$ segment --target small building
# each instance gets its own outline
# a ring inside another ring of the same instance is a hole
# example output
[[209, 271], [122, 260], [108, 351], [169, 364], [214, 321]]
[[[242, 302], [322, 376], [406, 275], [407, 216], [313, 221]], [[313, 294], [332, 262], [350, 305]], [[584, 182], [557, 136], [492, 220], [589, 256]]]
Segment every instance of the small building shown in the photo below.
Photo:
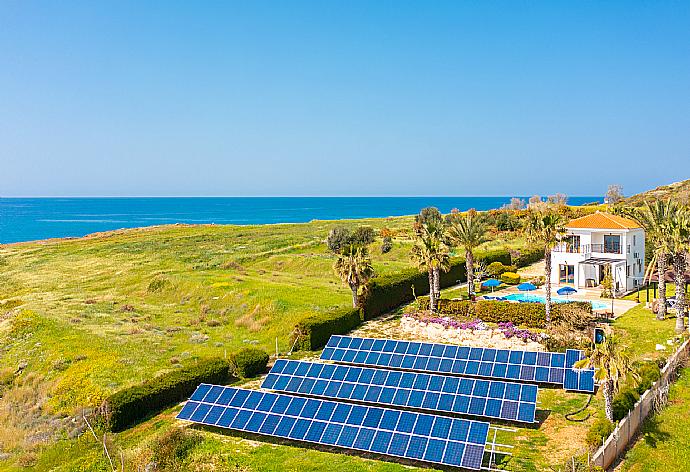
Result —
[[596, 211], [598, 212], [570, 221], [566, 226], [566, 232], [561, 241], [552, 251], [552, 283], [558, 285], [571, 285], [578, 288], [599, 287], [606, 274], [606, 268], [610, 267], [613, 280], [613, 288], [617, 294], [627, 293], [639, 287], [642, 283], [645, 271], [645, 231], [636, 221], [615, 215]]

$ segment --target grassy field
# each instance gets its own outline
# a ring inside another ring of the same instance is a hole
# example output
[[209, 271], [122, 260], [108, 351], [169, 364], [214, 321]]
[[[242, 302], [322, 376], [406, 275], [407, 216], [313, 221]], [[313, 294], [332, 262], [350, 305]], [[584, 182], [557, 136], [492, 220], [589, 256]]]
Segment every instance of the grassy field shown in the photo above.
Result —
[[628, 472], [651, 472], [660, 470], [677, 471], [688, 470], [690, 462], [690, 442], [688, 436], [688, 424], [690, 420], [690, 369], [686, 368], [682, 372], [679, 380], [671, 387], [669, 397], [669, 405], [659, 414], [650, 418], [643, 425], [640, 439], [626, 455], [621, 470]]
[[[296, 321], [307, 314], [351, 304], [350, 292], [331, 271], [335, 258], [323, 243], [329, 230], [336, 225], [387, 227], [395, 234], [392, 251], [381, 255], [379, 240], [371, 246], [373, 265], [379, 275], [410, 267], [409, 260], [411, 217], [398, 218], [267, 226], [170, 226], [121, 231], [79, 239], [0, 246], [0, 390], [0, 452], [33, 449], [54, 439], [48, 431], [64, 430], [82, 407], [97, 406], [108, 393], [161, 372], [194, 363], [197, 358], [213, 355], [220, 356], [245, 345], [257, 345], [272, 353], [289, 351], [291, 331]], [[520, 238], [497, 235], [485, 248], [516, 247], [525, 243]], [[29, 422], [22, 416], [30, 410]]]

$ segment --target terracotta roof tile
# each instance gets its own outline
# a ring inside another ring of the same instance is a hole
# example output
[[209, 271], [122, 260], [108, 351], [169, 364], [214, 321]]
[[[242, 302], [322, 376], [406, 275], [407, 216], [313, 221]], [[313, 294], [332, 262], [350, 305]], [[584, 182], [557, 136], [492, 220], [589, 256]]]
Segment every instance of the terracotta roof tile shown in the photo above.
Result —
[[636, 229], [642, 227], [636, 221], [616, 215], [608, 213], [604, 213], [597, 211], [597, 212], [583, 217], [572, 220], [566, 225], [566, 228], [577, 229]]

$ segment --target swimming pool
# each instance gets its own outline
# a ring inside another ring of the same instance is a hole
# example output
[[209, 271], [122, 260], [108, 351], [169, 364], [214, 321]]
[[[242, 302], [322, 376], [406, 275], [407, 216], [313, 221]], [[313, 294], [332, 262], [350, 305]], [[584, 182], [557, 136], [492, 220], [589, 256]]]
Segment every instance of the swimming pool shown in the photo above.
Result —
[[[504, 297], [506, 300], [536, 302], [541, 303], [545, 303], [545, 297], [540, 295], [534, 295], [523, 293], [513, 293], [515, 294], [510, 294]], [[598, 301], [590, 301], [594, 310], [601, 310], [609, 308], [610, 304], [604, 302]], [[576, 300], [571, 300], [564, 298], [552, 297], [552, 302], [557, 303], [564, 303]]]

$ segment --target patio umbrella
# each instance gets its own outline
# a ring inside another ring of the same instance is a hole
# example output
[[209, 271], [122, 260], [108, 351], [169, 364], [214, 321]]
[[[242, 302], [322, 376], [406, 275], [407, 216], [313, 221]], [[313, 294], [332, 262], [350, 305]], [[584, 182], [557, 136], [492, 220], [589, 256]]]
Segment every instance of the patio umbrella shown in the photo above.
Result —
[[558, 296], [559, 295], [564, 295], [568, 298], [570, 294], [576, 293], [578, 291], [572, 287], [568, 286], [566, 286], [561, 288], [557, 291]]
[[527, 282], [523, 283], [522, 283], [517, 286], [518, 290], [523, 291], [532, 291], [537, 289], [537, 288], [534, 284]]
[[494, 289], [494, 288], [500, 286], [502, 282], [496, 279], [491, 278], [493, 279], [489, 279], [482, 283], [483, 286], [487, 287], [491, 287], [491, 288], [492, 294]]
[[537, 289], [537, 288], [534, 284], [527, 282], [523, 283], [522, 283], [517, 286], [518, 290], [523, 291], [533, 291]]

